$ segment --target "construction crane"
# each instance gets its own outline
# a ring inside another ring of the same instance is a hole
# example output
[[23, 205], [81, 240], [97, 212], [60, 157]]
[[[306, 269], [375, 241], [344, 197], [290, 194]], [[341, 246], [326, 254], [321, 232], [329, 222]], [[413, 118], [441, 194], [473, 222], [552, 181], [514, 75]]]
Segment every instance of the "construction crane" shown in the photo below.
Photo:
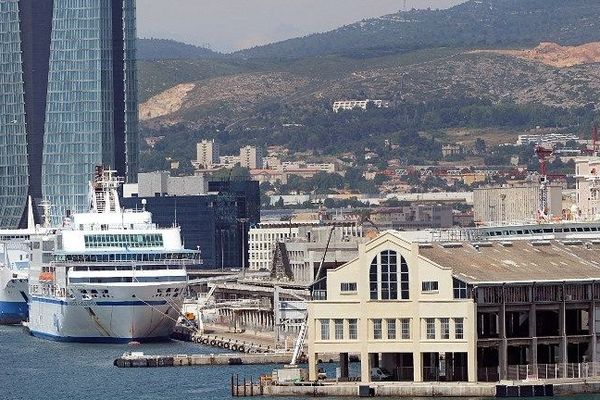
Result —
[[553, 153], [553, 150], [545, 148], [538, 144], [535, 148], [535, 153], [537, 156], [540, 163], [540, 189], [539, 193], [538, 214], [538, 220], [546, 220], [548, 216], [549, 207], [548, 206], [548, 184], [547, 161]]
[[[292, 355], [292, 359], [289, 366], [296, 366], [306, 339], [308, 328], [308, 311], [301, 326], [294, 348]], [[326, 278], [327, 276], [321, 277], [326, 257], [327, 252], [329, 248], [332, 237], [335, 230], [335, 225], [333, 225], [330, 230], [325, 248], [316, 274], [312, 283], [308, 286], [312, 299], [312, 296], [315, 286]]]

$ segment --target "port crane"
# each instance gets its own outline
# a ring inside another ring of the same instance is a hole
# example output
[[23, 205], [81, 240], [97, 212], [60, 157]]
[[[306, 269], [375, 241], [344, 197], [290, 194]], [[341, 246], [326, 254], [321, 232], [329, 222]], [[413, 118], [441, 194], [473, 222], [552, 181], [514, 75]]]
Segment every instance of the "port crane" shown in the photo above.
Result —
[[[289, 366], [296, 366], [306, 339], [308, 328], [308, 310], [307, 313], [302, 324], [297, 338], [295, 344], [292, 355], [292, 359]], [[316, 274], [313, 281], [308, 287], [312, 298], [316, 285], [326, 279], [326, 275], [321, 277], [326, 257], [335, 229], [335, 225], [331, 227], [329, 232], [327, 242]]]

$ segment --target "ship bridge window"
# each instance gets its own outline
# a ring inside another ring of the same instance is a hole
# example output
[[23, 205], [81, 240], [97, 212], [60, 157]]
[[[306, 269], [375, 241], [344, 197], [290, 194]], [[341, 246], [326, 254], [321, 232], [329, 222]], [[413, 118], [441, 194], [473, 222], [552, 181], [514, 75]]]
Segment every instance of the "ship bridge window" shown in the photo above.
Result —
[[91, 234], [84, 236], [85, 248], [92, 248], [115, 247], [138, 248], [159, 247], [163, 246], [163, 234]]

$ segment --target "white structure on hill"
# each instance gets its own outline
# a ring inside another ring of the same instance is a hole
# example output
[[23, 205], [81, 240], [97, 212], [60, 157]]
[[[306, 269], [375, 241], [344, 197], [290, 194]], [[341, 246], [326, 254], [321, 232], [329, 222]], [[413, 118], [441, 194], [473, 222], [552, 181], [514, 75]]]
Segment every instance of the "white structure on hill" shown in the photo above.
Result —
[[382, 100], [373, 100], [367, 99], [365, 100], [346, 100], [334, 101], [332, 109], [336, 113], [340, 110], [350, 110], [359, 109], [366, 110], [368, 106], [373, 106], [377, 108], [386, 107], [388, 106], [388, 103]]

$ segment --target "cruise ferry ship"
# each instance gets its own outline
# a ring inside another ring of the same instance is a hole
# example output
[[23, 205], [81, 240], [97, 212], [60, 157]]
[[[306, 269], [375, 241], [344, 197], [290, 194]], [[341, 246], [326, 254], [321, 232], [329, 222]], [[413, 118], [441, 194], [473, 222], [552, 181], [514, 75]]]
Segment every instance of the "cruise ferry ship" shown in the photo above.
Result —
[[15, 231], [11, 238], [10, 232], [2, 231], [0, 237], [5, 240], [0, 245], [0, 324], [4, 325], [9, 324], [18, 324], [27, 320], [28, 312], [28, 281], [29, 251], [27, 242], [29, 238], [27, 233], [22, 231]]
[[121, 210], [117, 190], [122, 182], [112, 172], [99, 167], [93, 182], [90, 186], [90, 211], [65, 217], [63, 226], [52, 233], [32, 236], [31, 243], [32, 251], [29, 281], [30, 304], [28, 328], [34, 336], [58, 341], [107, 342], [151, 341], [168, 339], [180, 314], [187, 281], [186, 266], [200, 263], [198, 251], [184, 250], [179, 227], [161, 228], [152, 223], [152, 214], [144, 210]]
[[28, 225], [26, 229], [6, 229], [0, 230], [0, 325], [13, 324], [18, 324], [27, 320], [28, 314], [28, 272], [30, 257], [29, 241], [32, 234], [45, 232], [47, 228], [34, 225], [33, 212], [31, 200], [29, 198], [28, 211]]

